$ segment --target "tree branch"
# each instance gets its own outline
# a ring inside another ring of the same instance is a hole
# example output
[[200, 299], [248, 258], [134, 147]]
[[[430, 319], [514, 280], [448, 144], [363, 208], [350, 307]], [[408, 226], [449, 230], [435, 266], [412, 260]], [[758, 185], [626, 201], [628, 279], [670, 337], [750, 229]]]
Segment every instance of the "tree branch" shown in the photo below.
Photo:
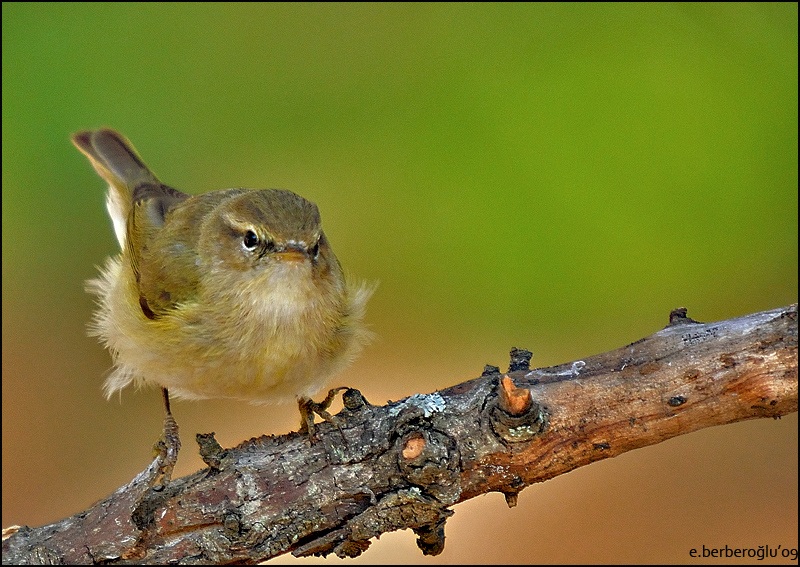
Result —
[[222, 450], [211, 434], [197, 437], [207, 468], [162, 486], [156, 482], [161, 462], [157, 459], [127, 485], [93, 507], [70, 518], [42, 528], [14, 527], [4, 533], [3, 562], [20, 564], [63, 563], [255, 563], [281, 554], [357, 556], [370, 545], [370, 539], [392, 530], [412, 528], [424, 554], [436, 554], [443, 550], [445, 522], [453, 504], [494, 490], [504, 493], [511, 507], [521, 489], [584, 465], [702, 428], [750, 419], [781, 416], [797, 411], [797, 304], [716, 323], [701, 324], [686, 317], [685, 309], [672, 312], [668, 327], [628, 346], [581, 361], [529, 371], [529, 352], [513, 348], [510, 369], [505, 375], [488, 365], [483, 376], [429, 395], [418, 395], [383, 406], [371, 406], [356, 389], [345, 392], [345, 407], [334, 422], [318, 425], [316, 443], [296, 433], [251, 439], [230, 450]]

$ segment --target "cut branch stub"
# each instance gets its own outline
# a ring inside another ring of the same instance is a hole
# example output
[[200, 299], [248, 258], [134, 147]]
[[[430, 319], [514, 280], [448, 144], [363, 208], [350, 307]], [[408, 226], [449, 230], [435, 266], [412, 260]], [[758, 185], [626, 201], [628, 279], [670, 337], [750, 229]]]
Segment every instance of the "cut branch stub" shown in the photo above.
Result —
[[519, 349], [516, 347], [512, 347], [510, 354], [509, 372], [520, 371], [524, 371], [526, 372], [530, 370], [530, 363], [533, 353], [530, 351], [523, 349]]
[[440, 431], [429, 429], [412, 430], [399, 438], [397, 443], [398, 465], [401, 473], [411, 486], [417, 486], [444, 505], [451, 505], [457, 501], [461, 492], [460, 481], [459, 456], [455, 441]]
[[422, 453], [426, 445], [425, 437], [419, 433], [414, 433], [406, 438], [401, 454], [406, 461], [412, 461], [417, 459]]
[[482, 372], [481, 376], [488, 376], [501, 373], [500, 372], [500, 368], [496, 366], [492, 365], [486, 364], [483, 371]]
[[533, 402], [530, 390], [526, 388], [517, 388], [512, 379], [505, 375], [501, 380], [498, 388], [499, 394], [499, 407], [511, 416], [520, 416], [529, 410]]
[[443, 517], [437, 522], [418, 528], [413, 529], [414, 533], [418, 536], [417, 545], [425, 555], [438, 555], [443, 551], [445, 540], [444, 526], [447, 516]]
[[215, 438], [215, 432], [205, 434], [197, 433], [196, 438], [199, 448], [199, 453], [205, 464], [213, 470], [218, 471], [220, 470], [224, 459], [227, 457], [227, 452], [220, 445]]
[[669, 321], [669, 326], [677, 325], [690, 324], [703, 324], [687, 316], [688, 311], [686, 307], [681, 307], [675, 309], [670, 312]]
[[494, 403], [490, 403], [488, 415], [494, 432], [504, 441], [508, 443], [519, 443], [532, 440], [547, 428], [547, 415], [541, 406], [533, 401], [530, 390], [526, 388], [517, 388], [510, 377], [506, 374], [497, 385], [498, 395]]

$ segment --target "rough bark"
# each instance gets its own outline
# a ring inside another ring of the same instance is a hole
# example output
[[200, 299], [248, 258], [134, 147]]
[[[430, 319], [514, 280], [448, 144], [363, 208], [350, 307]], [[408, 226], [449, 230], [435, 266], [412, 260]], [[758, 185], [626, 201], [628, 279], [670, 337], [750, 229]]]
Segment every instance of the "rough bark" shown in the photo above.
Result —
[[444, 547], [444, 526], [452, 505], [490, 491], [502, 492], [512, 506], [520, 489], [590, 463], [702, 428], [749, 419], [782, 416], [797, 410], [797, 305], [703, 325], [686, 317], [685, 310], [673, 311], [668, 327], [628, 346], [581, 361], [529, 371], [529, 352], [514, 348], [508, 373], [487, 366], [482, 376], [432, 394], [414, 396], [382, 406], [370, 406], [355, 389], [345, 392], [345, 408], [332, 423], [318, 425], [314, 442], [299, 434], [255, 438], [224, 451], [210, 435], [197, 437], [207, 468], [162, 486], [157, 480], [164, 464], [158, 459], [129, 483], [88, 510], [54, 524], [38, 528], [10, 528], [3, 541], [3, 563], [18, 564], [87, 563], [255, 563], [284, 553], [356, 556], [366, 549], [373, 537], [392, 530], [412, 528], [424, 554], [438, 554]]

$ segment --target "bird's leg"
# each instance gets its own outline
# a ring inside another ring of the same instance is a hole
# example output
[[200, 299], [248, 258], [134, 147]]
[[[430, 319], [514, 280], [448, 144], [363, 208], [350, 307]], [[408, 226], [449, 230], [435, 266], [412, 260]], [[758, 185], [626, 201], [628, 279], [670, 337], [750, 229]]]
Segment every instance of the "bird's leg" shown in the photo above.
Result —
[[129, 552], [131, 557], [135, 557], [134, 550], [142, 547], [142, 558], [145, 553], [143, 546], [150, 533], [156, 529], [154, 518], [155, 511], [165, 506], [166, 501], [178, 490], [175, 486], [169, 486], [180, 448], [181, 443], [178, 433], [178, 426], [171, 412], [168, 390], [162, 387], [162, 393], [166, 412], [162, 436], [153, 447], [156, 458], [146, 471], [149, 474], [137, 476], [132, 485], [141, 480], [138, 486], [141, 492], [134, 505], [131, 514], [131, 518], [136, 526], [143, 531]]
[[155, 484], [159, 484], [165, 486], [170, 482], [172, 473], [176, 463], [181, 444], [178, 431], [178, 426], [171, 412], [169, 396], [167, 388], [162, 387], [162, 391], [166, 414], [164, 422], [164, 428], [162, 436], [156, 444], [154, 448], [158, 453], [160, 461], [158, 476]]
[[298, 398], [298, 405], [301, 416], [301, 423], [299, 432], [308, 436], [310, 440], [314, 440], [314, 414], [318, 415], [323, 419], [332, 423], [338, 427], [336, 418], [327, 411], [338, 393], [343, 390], [348, 390], [347, 386], [330, 389], [324, 401], [318, 403], [307, 397], [302, 397]]

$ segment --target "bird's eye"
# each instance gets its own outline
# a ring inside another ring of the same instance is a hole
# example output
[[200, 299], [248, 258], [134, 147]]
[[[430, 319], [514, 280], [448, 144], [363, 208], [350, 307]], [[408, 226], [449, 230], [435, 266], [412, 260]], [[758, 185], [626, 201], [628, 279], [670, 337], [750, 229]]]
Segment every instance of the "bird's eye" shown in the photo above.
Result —
[[317, 241], [311, 249], [310, 251], [312, 258], [317, 259], [320, 249], [320, 244], [318, 239]]
[[245, 249], [251, 251], [257, 248], [260, 242], [258, 235], [252, 230], [248, 230], [245, 234], [243, 238], [242, 243]]

